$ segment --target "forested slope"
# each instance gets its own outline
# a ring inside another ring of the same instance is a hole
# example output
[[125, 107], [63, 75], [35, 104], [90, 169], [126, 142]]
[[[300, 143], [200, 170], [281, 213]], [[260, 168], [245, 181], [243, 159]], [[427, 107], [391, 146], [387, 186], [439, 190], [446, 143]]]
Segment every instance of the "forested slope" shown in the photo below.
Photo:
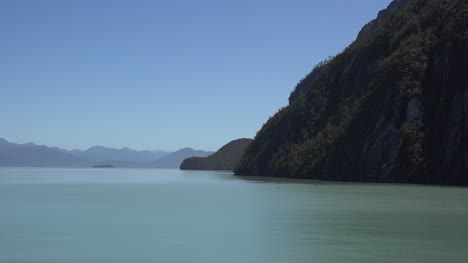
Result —
[[468, 184], [468, 7], [463, 0], [395, 0], [361, 31], [357, 39], [341, 53], [315, 67], [312, 72], [300, 82], [290, 96], [290, 103], [266, 122], [246, 151], [235, 170], [236, 174], [334, 180], [453, 184]]

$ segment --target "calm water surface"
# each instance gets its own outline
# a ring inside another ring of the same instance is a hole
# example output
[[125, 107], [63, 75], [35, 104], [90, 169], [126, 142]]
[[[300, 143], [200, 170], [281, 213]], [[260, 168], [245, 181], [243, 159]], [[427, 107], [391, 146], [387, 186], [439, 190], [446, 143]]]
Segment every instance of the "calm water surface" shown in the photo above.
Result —
[[468, 262], [468, 188], [403, 185], [310, 182], [236, 177], [226, 172], [187, 171], [156, 169], [75, 169], [49, 168], [0, 168], [0, 262], [198, 262], [202, 263], [237, 262], [425, 262]]

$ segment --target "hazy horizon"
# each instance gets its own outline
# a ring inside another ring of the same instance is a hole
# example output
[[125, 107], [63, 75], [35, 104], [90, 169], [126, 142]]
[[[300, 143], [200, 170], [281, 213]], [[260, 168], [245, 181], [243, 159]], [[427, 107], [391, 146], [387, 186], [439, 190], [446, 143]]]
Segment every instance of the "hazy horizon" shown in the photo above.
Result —
[[174, 152], [180, 150], [184, 148], [191, 148], [195, 150], [201, 150], [210, 152], [214, 152], [217, 150], [213, 150], [199, 149], [189, 146], [182, 147], [175, 150], [170, 150], [160, 149], [154, 148], [156, 149], [138, 149], [126, 146], [121, 147], [119, 148], [113, 147], [109, 147], [105, 145], [94, 145], [87, 148], [65, 148], [54, 145], [49, 145], [35, 142], [31, 141], [27, 142], [17, 142], [9, 140], [5, 138], [0, 137], [0, 139], [4, 139], [5, 140], [9, 143], [22, 144], [27, 144], [31, 143], [36, 145], [39, 146], [46, 146], [50, 148], [57, 148], [69, 151], [77, 150], [81, 151], [85, 151], [95, 147], [102, 147], [111, 149], [122, 150], [126, 148], [131, 150], [140, 151], [155, 151], [170, 152]]
[[87, 149], [96, 145], [119, 149], [125, 147], [137, 150], [157, 150], [174, 151], [184, 147], [214, 151], [230, 141], [239, 138], [253, 138], [264, 122], [281, 107], [287, 105], [288, 96], [298, 82], [320, 61], [339, 52], [352, 42], [361, 28], [389, 4], [390, 0], [336, 1], [295, 1], [281, 2], [259, 1], [200, 1], [194, 2], [148, 1], [12, 1], [0, 1], [0, 32], [4, 37], [0, 45], [1, 55], [0, 64], [2, 95], [0, 122], [3, 128], [0, 137], [15, 143], [32, 143], [68, 149]]

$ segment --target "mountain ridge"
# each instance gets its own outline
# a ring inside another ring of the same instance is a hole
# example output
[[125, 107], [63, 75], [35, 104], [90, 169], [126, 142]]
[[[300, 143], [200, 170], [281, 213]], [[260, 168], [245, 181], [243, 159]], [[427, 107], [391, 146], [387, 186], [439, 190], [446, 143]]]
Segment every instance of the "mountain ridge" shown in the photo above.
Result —
[[226, 144], [213, 154], [206, 157], [193, 157], [184, 159], [180, 166], [180, 170], [233, 170], [235, 166], [242, 156], [252, 139], [242, 138], [231, 141]]
[[206, 157], [214, 153], [215, 152], [199, 150], [195, 150], [189, 147], [185, 147], [177, 151], [158, 160], [154, 161], [149, 164], [148, 163], [148, 167], [155, 168], [179, 168], [184, 159], [186, 159], [192, 157]]
[[140, 163], [148, 163], [166, 156], [172, 152], [160, 150], [152, 150], [154, 151], [146, 150], [138, 151], [124, 147], [120, 149], [113, 148], [101, 146], [93, 146], [83, 151], [74, 149], [76, 150], [68, 151], [78, 157], [85, 159], [91, 162], [97, 162], [99, 163], [107, 161], [133, 162]]
[[133, 168], [179, 168], [180, 164], [184, 158], [195, 156], [206, 156], [213, 153], [200, 150], [194, 150], [188, 147], [179, 150], [175, 152], [157, 151], [143, 150], [145, 151], [137, 151], [125, 147], [118, 149], [101, 146], [93, 146], [84, 151], [76, 149], [70, 150], [63, 149], [56, 147], [50, 147], [43, 145], [37, 145], [31, 142], [29, 143], [19, 144], [10, 142], [0, 137], [0, 166], [40, 167], [91, 167], [95, 165], [113, 165], [114, 167]]
[[0, 138], [0, 166], [10, 166], [29, 167], [27, 166], [46, 167], [52, 166], [61, 167], [86, 167], [91, 165], [88, 161], [75, 156], [56, 147], [48, 147], [44, 145], [38, 145], [31, 143], [20, 144], [9, 142], [6, 140]]

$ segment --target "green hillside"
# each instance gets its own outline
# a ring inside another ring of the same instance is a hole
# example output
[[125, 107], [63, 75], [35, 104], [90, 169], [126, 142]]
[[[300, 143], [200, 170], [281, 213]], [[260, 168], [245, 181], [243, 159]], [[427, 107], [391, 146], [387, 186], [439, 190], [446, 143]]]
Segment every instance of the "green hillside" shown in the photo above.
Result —
[[235, 166], [239, 161], [249, 144], [251, 143], [252, 139], [248, 139], [242, 138], [230, 142], [222, 147], [215, 153], [207, 157], [195, 157], [189, 158], [184, 160], [180, 166], [180, 170], [233, 170]]
[[319, 64], [299, 83], [291, 95], [289, 105], [279, 110], [260, 130], [235, 169], [236, 174], [247, 175], [319, 179], [326, 180], [459, 184], [468, 184], [468, 8], [466, 1], [458, 0], [445, 1], [439, 0], [395, 0], [361, 31], [357, 39], [339, 54]]

